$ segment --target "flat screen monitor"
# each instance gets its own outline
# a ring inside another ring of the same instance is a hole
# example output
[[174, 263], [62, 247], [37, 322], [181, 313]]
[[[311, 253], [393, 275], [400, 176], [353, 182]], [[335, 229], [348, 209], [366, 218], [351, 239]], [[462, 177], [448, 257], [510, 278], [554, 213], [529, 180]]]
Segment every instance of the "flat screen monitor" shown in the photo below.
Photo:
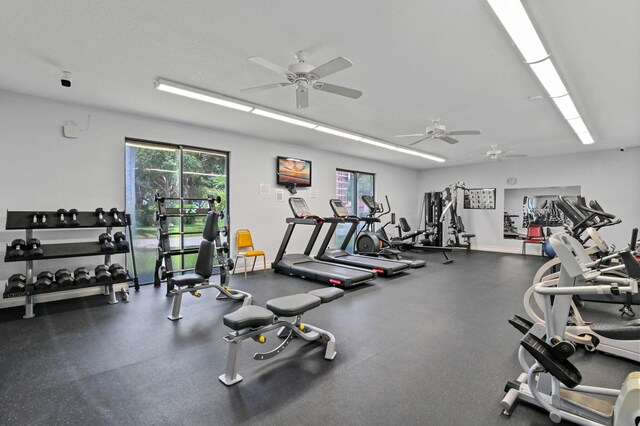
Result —
[[279, 185], [290, 186], [307, 187], [311, 186], [312, 178], [311, 161], [278, 156], [277, 159], [277, 184]]

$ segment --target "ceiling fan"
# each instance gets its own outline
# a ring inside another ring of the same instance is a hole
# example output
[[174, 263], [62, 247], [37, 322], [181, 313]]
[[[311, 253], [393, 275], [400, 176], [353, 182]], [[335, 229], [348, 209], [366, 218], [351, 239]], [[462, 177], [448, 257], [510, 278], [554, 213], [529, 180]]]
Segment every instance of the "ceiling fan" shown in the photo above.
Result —
[[528, 156], [525, 154], [516, 154], [510, 150], [506, 151], [498, 149], [497, 144], [493, 144], [489, 147], [492, 148], [482, 157], [487, 158], [493, 160], [500, 160], [503, 158], [524, 158]]
[[264, 67], [281, 75], [287, 80], [286, 82], [274, 83], [245, 89], [241, 89], [241, 92], [248, 93], [293, 85], [296, 85], [296, 107], [299, 109], [308, 107], [309, 103], [308, 96], [308, 91], [309, 87], [319, 90], [355, 99], [359, 98], [362, 94], [361, 91], [320, 81], [323, 78], [352, 66], [352, 62], [346, 58], [342, 57], [338, 57], [322, 65], [315, 67], [306, 63], [308, 53], [302, 50], [295, 53], [295, 57], [298, 62], [295, 63], [286, 68], [281, 67], [261, 57], [249, 57], [249, 61]]
[[457, 139], [450, 137], [453, 135], [478, 135], [482, 133], [477, 130], [451, 131], [447, 130], [445, 125], [439, 122], [439, 117], [436, 117], [431, 119], [433, 124], [427, 127], [424, 134], [412, 134], [396, 135], [396, 137], [417, 137], [422, 136], [422, 138], [410, 144], [412, 146], [427, 139], [438, 139], [451, 144], [459, 143]]

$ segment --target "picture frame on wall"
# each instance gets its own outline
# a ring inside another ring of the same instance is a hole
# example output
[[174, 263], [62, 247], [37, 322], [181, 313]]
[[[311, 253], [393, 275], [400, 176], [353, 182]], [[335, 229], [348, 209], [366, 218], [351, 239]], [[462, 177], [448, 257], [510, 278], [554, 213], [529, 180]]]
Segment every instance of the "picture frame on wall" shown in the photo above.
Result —
[[496, 209], [496, 188], [468, 188], [464, 190], [464, 201], [463, 205], [464, 209]]

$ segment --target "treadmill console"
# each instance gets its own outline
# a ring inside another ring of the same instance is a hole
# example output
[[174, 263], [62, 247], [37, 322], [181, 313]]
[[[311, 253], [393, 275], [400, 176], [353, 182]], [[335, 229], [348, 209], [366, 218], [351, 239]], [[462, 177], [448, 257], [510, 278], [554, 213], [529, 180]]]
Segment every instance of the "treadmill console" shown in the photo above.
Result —
[[306, 202], [303, 198], [299, 197], [290, 197], [288, 201], [293, 213], [296, 218], [303, 218], [308, 217], [312, 215]]
[[331, 199], [330, 201], [330, 205], [333, 211], [335, 216], [341, 218], [345, 218], [349, 216], [349, 214], [346, 208], [340, 199]]

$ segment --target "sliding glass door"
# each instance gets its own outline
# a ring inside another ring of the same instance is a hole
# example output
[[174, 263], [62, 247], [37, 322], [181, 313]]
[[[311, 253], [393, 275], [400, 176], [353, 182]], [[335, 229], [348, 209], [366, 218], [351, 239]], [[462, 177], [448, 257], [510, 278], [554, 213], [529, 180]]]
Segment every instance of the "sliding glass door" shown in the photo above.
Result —
[[[158, 222], [154, 219], [157, 206], [154, 194], [159, 193], [166, 197], [181, 197], [206, 198], [210, 196], [220, 196], [222, 200], [222, 208], [228, 213], [227, 195], [228, 191], [228, 153], [143, 141], [127, 140], [125, 152], [126, 175], [125, 179], [126, 209], [132, 216], [133, 246], [135, 250], [137, 269], [141, 283], [152, 283], [157, 253], [158, 240], [157, 236]], [[177, 217], [171, 219], [170, 232], [183, 232], [172, 237], [170, 242], [172, 250], [200, 246], [201, 236], [192, 232], [203, 230], [204, 217], [187, 217], [183, 219]], [[168, 201], [164, 204], [170, 208], [196, 209], [209, 207], [207, 202], [185, 200], [181, 207], [180, 201], [172, 202]], [[173, 265], [175, 269], [190, 268], [195, 265], [196, 254], [173, 257]], [[224, 226], [229, 222], [225, 214], [219, 225]], [[222, 241], [226, 241], [226, 237], [222, 237]]]
[[[369, 195], [374, 196], [375, 180], [375, 175], [370, 173], [337, 169], [336, 172], [336, 198], [341, 200], [351, 215], [364, 216], [368, 213], [368, 210], [360, 198], [364, 195]], [[339, 225], [336, 231], [336, 246], [340, 247], [343, 243], [349, 227], [348, 225]], [[352, 251], [353, 243], [353, 239], [348, 246], [348, 251]]]

